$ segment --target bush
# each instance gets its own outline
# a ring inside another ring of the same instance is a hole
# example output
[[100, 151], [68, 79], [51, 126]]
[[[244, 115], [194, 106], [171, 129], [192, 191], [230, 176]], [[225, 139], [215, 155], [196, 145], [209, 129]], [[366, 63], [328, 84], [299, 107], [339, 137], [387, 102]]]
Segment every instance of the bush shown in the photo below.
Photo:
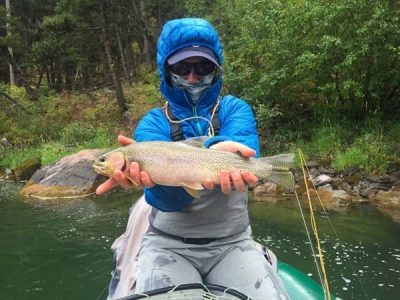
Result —
[[93, 137], [95, 132], [95, 128], [92, 125], [88, 124], [83, 124], [76, 122], [75, 122], [68, 124], [61, 132], [61, 142], [68, 145], [75, 145], [86, 142]]

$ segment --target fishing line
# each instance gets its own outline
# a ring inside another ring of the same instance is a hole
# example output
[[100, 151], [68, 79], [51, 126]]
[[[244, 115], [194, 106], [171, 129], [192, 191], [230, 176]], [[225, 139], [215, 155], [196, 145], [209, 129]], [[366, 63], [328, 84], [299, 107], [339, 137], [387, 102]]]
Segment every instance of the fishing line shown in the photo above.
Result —
[[303, 222], [306, 232], [307, 237], [310, 244], [311, 252], [312, 252], [312, 256], [314, 259], [318, 275], [320, 281], [322, 286], [323, 286], [323, 279], [321, 270], [317, 260], [317, 256], [315, 252], [315, 247], [311, 237], [310, 231], [307, 224], [304, 213], [302, 209], [299, 197], [296, 190], [294, 188], [294, 191], [297, 202], [300, 212]]
[[[307, 192], [307, 196], [309, 204], [310, 215], [311, 219], [311, 226], [316, 240], [319, 257], [319, 264], [320, 270], [324, 278], [320, 277], [322, 285], [324, 289], [325, 299], [329, 300], [332, 298], [330, 297], [329, 284], [327, 278], [327, 276], [322, 250], [320, 243], [315, 215], [313, 209], [309, 190], [308, 186], [306, 173], [305, 168], [305, 160], [302, 152], [300, 149], [298, 150], [304, 179], [305, 187]], [[316, 255], [315, 258], [316, 261]]]
[[[328, 220], [330, 226], [334, 234], [334, 235], [343, 251], [345, 252], [346, 250], [334, 227], [334, 226], [328, 214], [317, 190], [313, 182], [311, 180], [311, 182], [313, 188], [316, 192], [317, 197], [321, 205], [323, 211]], [[348, 258], [344, 256], [345, 261], [346, 260], [350, 267], [352, 272], [356, 275], [356, 278], [360, 286], [362, 291], [366, 298], [368, 298], [367, 292], [366, 292], [365, 288], [364, 288], [359, 276], [352, 264], [349, 258]], [[304, 162], [305, 162], [304, 156], [300, 149], [299, 151], [301, 162]], [[310, 174], [309, 170], [306, 164], [304, 163], [304, 166], [307, 172], [307, 174]], [[306, 178], [304, 171], [303, 172], [304, 178]], [[302, 163], [302, 167], [303, 167], [303, 163]]]

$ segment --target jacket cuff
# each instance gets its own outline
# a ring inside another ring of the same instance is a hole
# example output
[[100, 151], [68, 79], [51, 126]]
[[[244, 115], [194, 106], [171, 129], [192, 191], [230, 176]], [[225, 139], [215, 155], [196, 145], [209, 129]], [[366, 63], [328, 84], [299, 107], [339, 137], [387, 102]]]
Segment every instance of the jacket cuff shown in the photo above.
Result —
[[206, 148], [210, 148], [211, 146], [220, 142], [231, 140], [233, 140], [230, 137], [226, 136], [215, 136], [210, 138], [205, 141], [204, 146]]

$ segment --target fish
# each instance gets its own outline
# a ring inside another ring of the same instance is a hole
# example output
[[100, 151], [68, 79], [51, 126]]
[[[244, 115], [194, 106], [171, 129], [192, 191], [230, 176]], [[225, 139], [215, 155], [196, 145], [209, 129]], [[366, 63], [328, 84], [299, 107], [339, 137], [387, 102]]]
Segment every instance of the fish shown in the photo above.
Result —
[[[141, 170], [146, 172], [154, 183], [166, 186], [181, 186], [193, 197], [198, 199], [200, 191], [204, 189], [202, 183], [207, 179], [211, 179], [213, 183], [219, 184], [220, 175], [221, 171], [237, 170], [241, 172], [250, 172], [257, 176], [261, 181], [271, 181], [289, 190], [294, 190], [294, 177], [290, 170], [293, 166], [294, 154], [290, 153], [257, 158], [247, 158], [235, 153], [204, 148], [201, 143], [195, 140], [183, 142], [157, 141], [134, 142], [126, 146], [119, 147], [103, 154], [96, 158], [93, 165], [94, 170], [98, 173], [109, 177], [117, 170], [124, 170], [129, 162], [137, 162]], [[131, 178], [127, 177], [133, 184], [138, 186]]]

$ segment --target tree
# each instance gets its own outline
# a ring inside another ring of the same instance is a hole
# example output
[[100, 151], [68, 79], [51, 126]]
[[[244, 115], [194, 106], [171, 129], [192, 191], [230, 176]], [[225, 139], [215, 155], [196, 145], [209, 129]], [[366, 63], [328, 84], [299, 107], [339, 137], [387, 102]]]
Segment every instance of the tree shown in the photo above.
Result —
[[[13, 68], [11, 62], [9, 65], [10, 80], [10, 84], [14, 85], [15, 83], [15, 76]], [[10, 0], [6, 0], [6, 5], [7, 17], [10, 18], [11, 16], [11, 7]], [[7, 37], [10, 37], [11, 35], [11, 28], [9, 21], [7, 21], [6, 28], [7, 33]], [[11, 57], [13, 57], [13, 49], [10, 47], [8, 47], [8, 51], [9, 51]]]

